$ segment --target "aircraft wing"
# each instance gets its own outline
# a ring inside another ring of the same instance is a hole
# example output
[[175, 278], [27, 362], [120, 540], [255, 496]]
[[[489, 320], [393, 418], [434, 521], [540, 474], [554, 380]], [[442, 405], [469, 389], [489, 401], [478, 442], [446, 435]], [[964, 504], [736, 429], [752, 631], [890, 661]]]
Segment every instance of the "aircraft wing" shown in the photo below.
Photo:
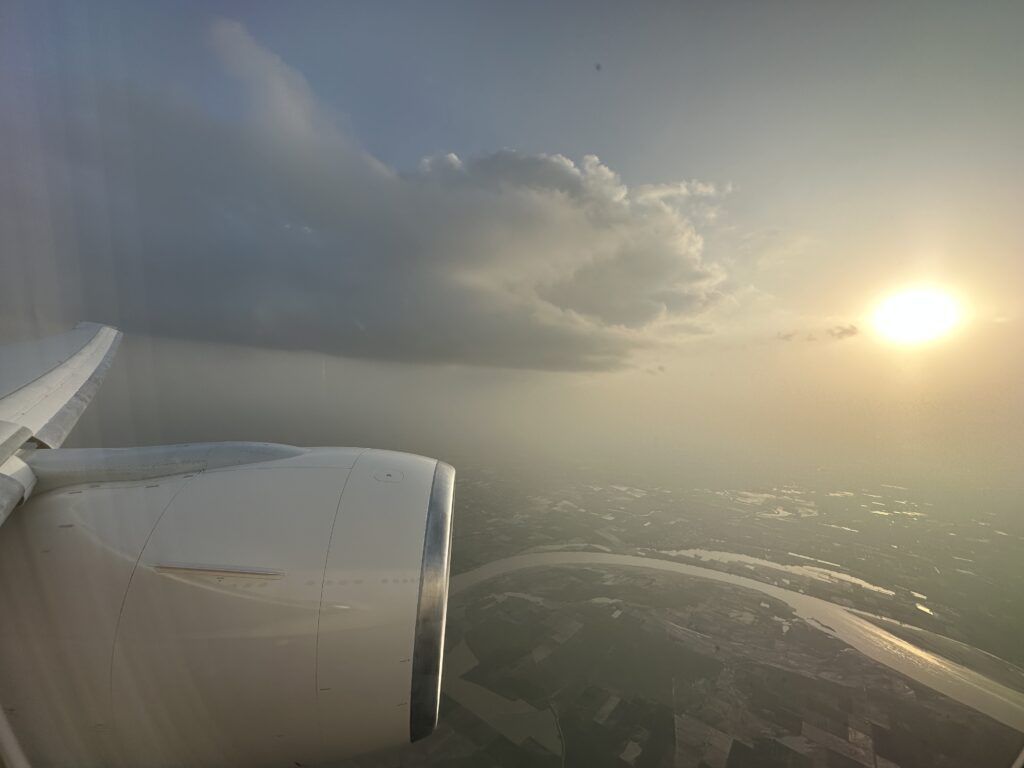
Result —
[[358, 448], [301, 448], [263, 443], [223, 443], [123, 448], [59, 448], [102, 382], [121, 336], [115, 329], [83, 323], [67, 333], [29, 344], [0, 347], [0, 681], [0, 768], [28, 768], [35, 765], [218, 766], [326, 765], [418, 740], [432, 733], [439, 718], [455, 469], [433, 458]]
[[61, 445], [94, 395], [111, 363], [122, 334], [112, 327], [89, 323], [80, 323], [69, 332], [36, 341], [0, 347], [0, 524], [5, 520], [10, 511], [31, 492], [35, 479], [31, 469], [15, 454], [27, 441], [51, 449]]

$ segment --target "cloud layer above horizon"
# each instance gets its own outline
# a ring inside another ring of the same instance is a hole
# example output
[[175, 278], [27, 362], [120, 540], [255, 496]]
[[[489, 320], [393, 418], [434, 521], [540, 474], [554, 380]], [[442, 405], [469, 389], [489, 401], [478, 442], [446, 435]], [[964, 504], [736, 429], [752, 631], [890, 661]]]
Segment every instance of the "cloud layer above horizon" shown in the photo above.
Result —
[[639, 350], [665, 345], [708, 328], [704, 313], [727, 291], [725, 271], [703, 258], [700, 227], [715, 211], [721, 195], [713, 186], [696, 182], [630, 187], [594, 155], [577, 163], [559, 154], [528, 155], [506, 150], [464, 160], [451, 153], [425, 158], [414, 172], [400, 173], [370, 156], [316, 96], [303, 76], [257, 42], [238, 22], [219, 20], [208, 31], [210, 49], [238, 89], [242, 120], [227, 116], [191, 97], [100, 83], [69, 84], [32, 79], [8, 90], [0, 132], [0, 202], [3, 281], [0, 305], [9, 317], [69, 321], [84, 318], [114, 323], [129, 331], [276, 348], [302, 348], [361, 358], [559, 370], [601, 370], [627, 366]]

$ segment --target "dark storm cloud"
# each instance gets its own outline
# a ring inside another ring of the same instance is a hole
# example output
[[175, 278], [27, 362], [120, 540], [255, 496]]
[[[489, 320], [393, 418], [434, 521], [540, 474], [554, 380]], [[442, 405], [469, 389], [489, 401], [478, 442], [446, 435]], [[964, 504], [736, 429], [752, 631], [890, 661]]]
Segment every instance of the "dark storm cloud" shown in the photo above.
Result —
[[72, 88], [33, 81], [9, 92], [0, 131], [0, 203], [3, 280], [0, 302], [6, 315], [22, 320], [89, 318], [152, 334], [233, 342], [257, 346], [312, 349], [357, 357], [550, 369], [605, 369], [625, 365], [636, 349], [660, 343], [715, 301], [724, 275], [701, 258], [702, 241], [686, 210], [689, 196], [707, 198], [707, 185], [628, 187], [594, 156], [577, 163], [559, 155], [526, 155], [505, 151], [465, 161], [452, 154], [427, 158], [414, 173], [399, 174], [365, 153], [318, 101], [303, 77], [261, 46], [237, 23], [220, 21], [210, 29], [210, 46], [244, 95], [245, 121], [213, 117], [188, 98], [153, 97], [136, 89], [103, 86]]

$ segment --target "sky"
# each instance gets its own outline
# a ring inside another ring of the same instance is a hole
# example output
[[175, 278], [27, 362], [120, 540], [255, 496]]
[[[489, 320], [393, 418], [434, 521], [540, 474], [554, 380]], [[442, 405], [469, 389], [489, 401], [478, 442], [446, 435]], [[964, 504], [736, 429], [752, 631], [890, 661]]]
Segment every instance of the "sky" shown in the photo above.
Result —
[[[117, 325], [129, 335], [120, 362], [77, 439], [111, 444], [225, 438], [382, 445], [443, 455], [569, 461], [741, 483], [774, 483], [798, 474], [899, 481], [1016, 498], [1024, 421], [1020, 286], [1024, 284], [1024, 232], [1019, 225], [1024, 64], [1018, 40], [1024, 8], [1016, 3], [516, 3], [173, 3], [10, 4], [0, 14], [0, 314], [3, 337], [22, 338], [85, 318]], [[918, 285], [940, 289], [959, 301], [964, 317], [951, 335], [919, 347], [894, 346], [872, 330], [871, 311], [884, 297]]]

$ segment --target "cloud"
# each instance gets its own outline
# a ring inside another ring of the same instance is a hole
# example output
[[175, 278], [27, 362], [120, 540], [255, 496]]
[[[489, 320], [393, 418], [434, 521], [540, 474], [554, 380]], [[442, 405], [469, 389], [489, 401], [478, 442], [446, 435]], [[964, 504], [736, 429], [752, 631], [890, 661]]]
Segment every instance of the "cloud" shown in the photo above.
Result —
[[209, 27], [208, 44], [241, 98], [243, 120], [233, 119], [188, 97], [155, 96], [136, 88], [29, 81], [0, 97], [0, 109], [13, 118], [0, 123], [0, 167], [11, 170], [0, 181], [0, 264], [6, 277], [0, 289], [0, 311], [13, 318], [96, 319], [133, 331], [276, 348], [303, 348], [362, 358], [568, 370], [598, 370], [627, 366], [637, 350], [674, 342], [689, 327], [705, 329], [701, 317], [726, 291], [724, 270], [704, 259], [698, 224], [708, 219], [721, 192], [699, 181], [631, 187], [594, 155], [576, 162], [561, 155], [528, 155], [506, 150], [468, 159], [449, 153], [426, 158], [414, 172], [401, 173], [372, 158], [343, 128], [344, 121], [322, 105], [303, 76], [257, 42], [240, 23], [221, 20]]
[[852, 323], [848, 325], [837, 325], [831, 328], [827, 331], [830, 336], [835, 339], [840, 340], [852, 337], [858, 335], [859, 331], [858, 327]]
[[[841, 340], [855, 336], [859, 334], [859, 330], [857, 326], [853, 324], [847, 325], [836, 325], [825, 330], [829, 337], [837, 340]], [[775, 338], [780, 341], [787, 342], [801, 339], [800, 332], [796, 331], [778, 331]], [[817, 335], [813, 332], [808, 332], [802, 337], [802, 341], [813, 342], [817, 341]]]

